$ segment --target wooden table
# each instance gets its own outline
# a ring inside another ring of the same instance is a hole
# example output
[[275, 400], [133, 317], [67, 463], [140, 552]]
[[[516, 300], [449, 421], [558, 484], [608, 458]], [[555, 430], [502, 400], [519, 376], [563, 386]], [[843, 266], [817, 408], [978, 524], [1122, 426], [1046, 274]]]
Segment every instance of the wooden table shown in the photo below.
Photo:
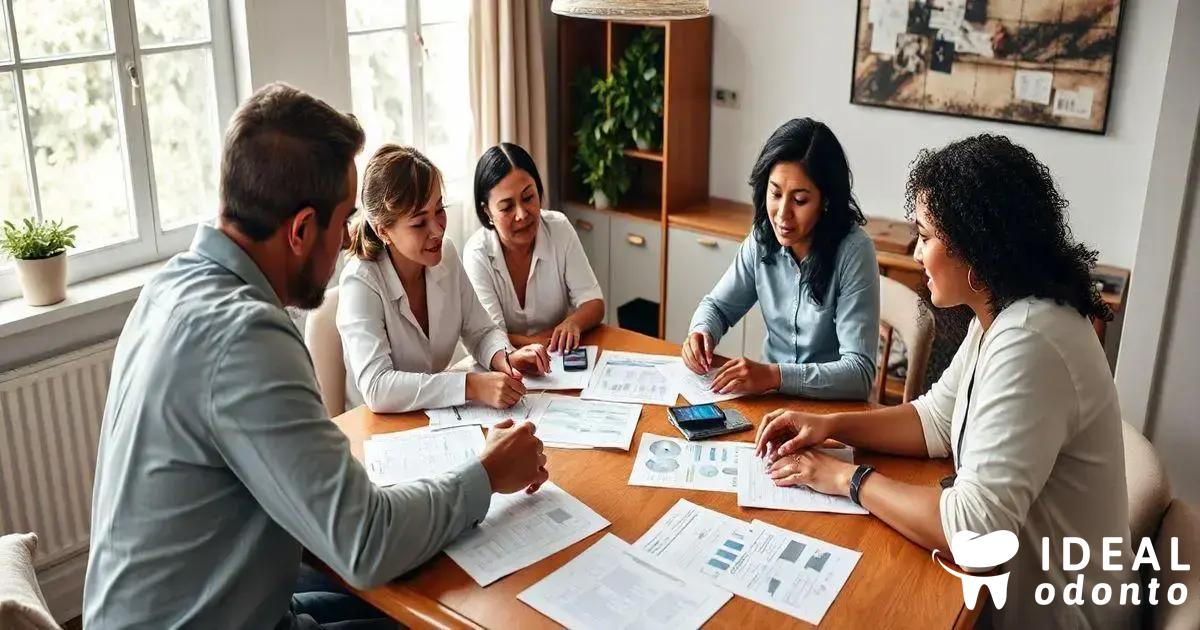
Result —
[[[556, 624], [516, 598], [517, 594], [578, 555], [608, 531], [631, 543], [648, 530], [680, 497], [747, 521], [758, 519], [863, 553], [861, 559], [824, 618], [821, 628], [971, 628], [976, 616], [964, 607], [959, 580], [937, 567], [930, 554], [872, 516], [838, 515], [739, 508], [734, 494], [627, 486], [631, 464], [643, 432], [677, 436], [665, 417], [665, 407], [645, 405], [630, 452], [591, 450], [547, 449], [550, 479], [613, 523], [608, 528], [536, 564], [482, 588], [444, 554], [385, 586], [358, 592], [360, 596], [394, 618], [413, 627], [556, 628]], [[350, 439], [355, 456], [361, 458], [361, 441], [373, 434], [409, 429], [427, 424], [425, 414], [377, 415], [361, 407], [333, 419]], [[710, 620], [708, 627], [771, 628], [810, 627], [808, 624], [741, 597], [734, 597]], [[933, 485], [952, 468], [949, 462], [864, 454], [859, 457], [893, 478], [909, 482]], [[781, 406], [822, 413], [864, 408], [864, 403], [818, 402], [771, 395], [721, 403], [725, 407], [736, 408], [756, 423], [763, 413]], [[624, 330], [603, 326], [585, 336], [585, 341], [602, 349], [676, 355], [680, 346]], [[730, 440], [753, 441], [751, 431], [725, 437]]]

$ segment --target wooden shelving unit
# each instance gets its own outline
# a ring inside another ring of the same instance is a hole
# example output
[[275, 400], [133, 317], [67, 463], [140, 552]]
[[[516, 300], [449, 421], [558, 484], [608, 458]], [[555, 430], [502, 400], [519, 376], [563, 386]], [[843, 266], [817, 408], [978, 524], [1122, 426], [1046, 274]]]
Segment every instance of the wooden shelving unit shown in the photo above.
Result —
[[630, 147], [624, 151], [632, 166], [632, 187], [619, 206], [603, 211], [644, 221], [655, 221], [661, 226], [660, 283], [658, 326], [660, 337], [665, 329], [666, 272], [668, 216], [708, 201], [712, 48], [712, 18], [657, 22], [620, 22], [559, 17], [558, 22], [560, 153], [557, 157], [561, 179], [558, 190], [562, 191], [564, 205], [586, 205], [591, 192], [584, 189], [574, 169], [575, 144], [573, 134], [579, 105], [575, 101], [575, 79], [587, 69], [598, 75], [610, 74], [630, 42], [643, 28], [662, 29], [664, 37], [664, 112], [662, 146], [645, 151]]

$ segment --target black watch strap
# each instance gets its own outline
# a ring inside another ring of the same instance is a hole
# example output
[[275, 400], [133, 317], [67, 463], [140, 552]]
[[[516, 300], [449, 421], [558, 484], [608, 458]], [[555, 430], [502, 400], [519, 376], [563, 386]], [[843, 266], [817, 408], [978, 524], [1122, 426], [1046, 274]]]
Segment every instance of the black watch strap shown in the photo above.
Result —
[[861, 487], [866, 478], [875, 471], [875, 467], [868, 465], [859, 465], [853, 474], [850, 482], [849, 493], [849, 497], [853, 503], [861, 507], [860, 494]]

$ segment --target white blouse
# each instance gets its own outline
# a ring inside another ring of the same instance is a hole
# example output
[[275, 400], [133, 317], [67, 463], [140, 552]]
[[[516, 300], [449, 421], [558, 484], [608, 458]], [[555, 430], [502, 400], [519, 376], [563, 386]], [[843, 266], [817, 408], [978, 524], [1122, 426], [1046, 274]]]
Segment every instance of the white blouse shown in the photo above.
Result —
[[481, 228], [472, 235], [465, 246], [463, 264], [481, 302], [497, 325], [511, 333], [527, 335], [551, 328], [562, 322], [569, 312], [592, 300], [603, 298], [599, 283], [584, 252], [578, 236], [568, 218], [561, 212], [542, 210], [527, 283], [525, 307], [520, 306], [513, 281], [508, 271], [499, 237], [495, 231]]
[[347, 408], [365, 404], [375, 412], [390, 413], [457, 405], [465, 403], [466, 372], [443, 372], [450, 363], [460, 338], [477, 363], [486, 366], [497, 351], [510, 349], [507, 335], [497, 327], [479, 302], [462, 266], [454, 244], [447, 238], [443, 243], [442, 262], [425, 270], [429, 332], [427, 337], [413, 313], [403, 286], [393, 265], [386, 254], [371, 262], [351, 257], [341, 276], [336, 322], [341, 337], [347, 372]]
[[[1062, 606], [1063, 588], [1076, 577], [1062, 569], [1063, 537], [1085, 538], [1091, 553], [1091, 563], [1083, 570], [1086, 594], [1098, 582], [1107, 582], [1118, 595], [1121, 584], [1138, 580], [1129, 570], [1131, 558], [1121, 418], [1116, 391], [1106, 358], [1090, 322], [1073, 308], [1034, 298], [1015, 302], [999, 314], [985, 335], [976, 319], [950, 366], [929, 392], [913, 402], [920, 418], [930, 457], [954, 457], [958, 465], [956, 482], [940, 496], [940, 519], [947, 541], [962, 529], [984, 534], [1003, 529], [1018, 535], [1019, 553], [999, 570], [1011, 572], [1006, 606], [992, 615], [996, 628], [1019, 628], [1030, 620], [1046, 621], [1045, 627], [1130, 628], [1137, 606]], [[1123, 571], [1102, 571], [1103, 537], [1122, 537]], [[1041, 606], [1035, 602], [1035, 588], [1044, 581], [1055, 585], [1057, 605]], [[1050, 571], [1041, 569], [1042, 537], [1049, 537], [1051, 553]]]

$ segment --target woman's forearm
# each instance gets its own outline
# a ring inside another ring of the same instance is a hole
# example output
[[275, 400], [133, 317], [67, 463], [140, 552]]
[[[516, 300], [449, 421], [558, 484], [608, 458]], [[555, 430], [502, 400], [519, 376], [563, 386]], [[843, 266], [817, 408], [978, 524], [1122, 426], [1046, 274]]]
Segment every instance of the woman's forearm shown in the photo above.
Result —
[[859, 497], [862, 505], [874, 515], [909, 539], [927, 549], [937, 549], [949, 555], [949, 548], [941, 522], [939, 501], [941, 488], [920, 486], [900, 482], [876, 472], [867, 477], [860, 488]]
[[605, 314], [605, 304], [603, 299], [594, 299], [584, 303], [566, 318], [574, 322], [580, 328], [581, 332], [586, 332], [596, 327], [602, 321]]
[[838, 413], [831, 417], [832, 431], [831, 437], [848, 445], [865, 448], [883, 453], [923, 457], [928, 456], [928, 451], [919, 415], [913, 405], [907, 403], [899, 406], [880, 408], [867, 411]]

